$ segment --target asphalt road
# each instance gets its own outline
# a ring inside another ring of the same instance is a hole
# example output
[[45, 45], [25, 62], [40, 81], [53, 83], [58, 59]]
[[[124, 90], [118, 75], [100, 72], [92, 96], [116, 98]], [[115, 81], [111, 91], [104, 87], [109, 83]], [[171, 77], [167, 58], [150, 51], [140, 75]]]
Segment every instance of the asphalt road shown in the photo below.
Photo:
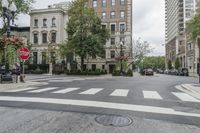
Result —
[[[175, 89], [175, 86], [185, 83], [198, 83], [198, 79], [193, 77], [182, 77], [163, 75], [156, 75], [154, 76], [136, 76], [132, 78], [123, 77], [103, 78], [89, 78], [79, 77], [74, 78], [56, 77], [52, 79], [44, 78], [34, 78], [35, 81], [49, 82], [49, 84], [44, 86], [27, 88], [20, 90], [15, 90], [12, 92], [0, 92], [0, 132], [11, 133], [19, 132], [20, 133], [28, 133], [26, 132], [37, 133], [39, 132], [43, 133], [47, 132], [48, 133], [95, 133], [142, 133], [186, 133], [190, 132], [195, 133], [200, 133], [200, 101], [183, 92]], [[95, 118], [102, 115], [114, 115], [128, 117], [133, 120], [129, 126], [122, 127], [110, 126], [104, 126], [96, 122]]]

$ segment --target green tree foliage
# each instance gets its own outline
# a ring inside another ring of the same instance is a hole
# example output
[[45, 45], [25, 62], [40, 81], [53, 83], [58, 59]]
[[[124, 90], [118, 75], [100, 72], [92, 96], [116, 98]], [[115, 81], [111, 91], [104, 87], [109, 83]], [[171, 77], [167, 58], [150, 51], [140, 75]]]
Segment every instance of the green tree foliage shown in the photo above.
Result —
[[175, 62], [175, 68], [178, 69], [180, 68], [180, 62], [178, 57]]
[[141, 69], [142, 68], [146, 68], [159, 69], [164, 69], [165, 67], [165, 57], [161, 56], [156, 57], [152, 56], [153, 57], [146, 57], [141, 61], [139, 65]]
[[186, 28], [186, 32], [187, 32], [189, 36], [191, 41], [196, 42], [197, 37], [200, 36], [200, 7], [199, 9], [200, 5], [200, 2], [198, 2], [197, 7], [199, 8], [197, 8], [195, 16], [188, 22], [187, 21]]
[[68, 11], [69, 19], [69, 20], [67, 28], [68, 37], [67, 46], [68, 51], [74, 52], [76, 54], [81, 57], [81, 68], [83, 71], [84, 59], [88, 56], [98, 56], [102, 57], [105, 52], [104, 46], [106, 42], [109, 37], [109, 33], [107, 29], [106, 28], [102, 28], [100, 19], [95, 12], [94, 9], [90, 8], [86, 6], [88, 0], [76, 0], [71, 3], [71, 4]]
[[[34, 4], [34, 0], [10, 0], [9, 2], [11, 5], [11, 2], [15, 2], [15, 4], [17, 8], [17, 10], [15, 15], [16, 17], [14, 18], [17, 18], [17, 14], [18, 15], [22, 13], [25, 14], [29, 13], [30, 9], [32, 5], [33, 2]], [[5, 32], [6, 34], [6, 28], [7, 26], [4, 22], [4, 26], [1, 28], [0, 29], [0, 35], [4, 34]], [[3, 1], [0, 1], [0, 19], [4, 19], [2, 17], [2, 4], [1, 2]]]
[[173, 68], [171, 60], [169, 60], [168, 63], [168, 69], [172, 69]]

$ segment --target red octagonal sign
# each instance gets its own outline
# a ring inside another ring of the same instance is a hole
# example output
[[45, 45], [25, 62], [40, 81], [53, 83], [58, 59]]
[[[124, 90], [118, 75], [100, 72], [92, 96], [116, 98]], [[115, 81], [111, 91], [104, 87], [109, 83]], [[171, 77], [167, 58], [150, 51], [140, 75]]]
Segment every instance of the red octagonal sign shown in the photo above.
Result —
[[30, 52], [28, 48], [21, 48], [19, 51], [19, 55], [22, 60], [27, 60], [29, 58]]

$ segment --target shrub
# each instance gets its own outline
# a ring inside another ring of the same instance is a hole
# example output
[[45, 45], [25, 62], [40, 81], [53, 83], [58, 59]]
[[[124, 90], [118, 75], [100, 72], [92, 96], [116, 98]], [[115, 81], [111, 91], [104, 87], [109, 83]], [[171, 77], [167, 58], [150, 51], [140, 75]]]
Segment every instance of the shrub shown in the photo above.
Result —
[[133, 71], [130, 69], [129, 69], [126, 74], [126, 76], [128, 76], [132, 77], [133, 75]]
[[112, 74], [112, 76], [121, 76], [121, 74], [120, 70], [114, 70]]

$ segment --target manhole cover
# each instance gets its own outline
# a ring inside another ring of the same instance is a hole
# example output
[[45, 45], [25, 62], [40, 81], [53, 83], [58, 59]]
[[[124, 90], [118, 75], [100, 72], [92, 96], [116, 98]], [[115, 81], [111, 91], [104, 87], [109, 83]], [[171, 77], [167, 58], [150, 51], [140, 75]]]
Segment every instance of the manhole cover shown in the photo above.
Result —
[[95, 118], [96, 122], [105, 126], [114, 126], [118, 127], [129, 126], [132, 122], [132, 120], [130, 118], [121, 116], [115, 116], [111, 115], [113, 116], [107, 115], [101, 115], [103, 116], [99, 116]]

